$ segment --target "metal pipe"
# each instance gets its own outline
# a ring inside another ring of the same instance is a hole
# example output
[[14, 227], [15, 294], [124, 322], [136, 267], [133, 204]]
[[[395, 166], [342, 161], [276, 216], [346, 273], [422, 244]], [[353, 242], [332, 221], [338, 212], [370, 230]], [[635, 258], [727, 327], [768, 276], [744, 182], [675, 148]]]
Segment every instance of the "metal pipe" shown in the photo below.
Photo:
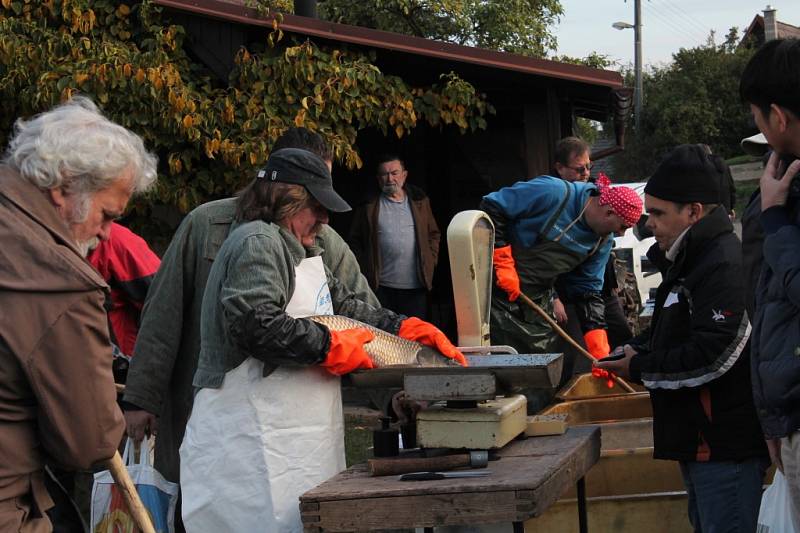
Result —
[[641, 39], [642, 33], [641, 10], [641, 0], [635, 0], [635, 19], [634, 23], [635, 41], [635, 106], [634, 110], [635, 114], [635, 126], [637, 135], [639, 134], [642, 109], [643, 93], [642, 70], [642, 50]]
[[587, 503], [586, 498], [585, 478], [581, 477], [577, 482], [577, 497], [579, 520], [579, 533], [588, 533]]

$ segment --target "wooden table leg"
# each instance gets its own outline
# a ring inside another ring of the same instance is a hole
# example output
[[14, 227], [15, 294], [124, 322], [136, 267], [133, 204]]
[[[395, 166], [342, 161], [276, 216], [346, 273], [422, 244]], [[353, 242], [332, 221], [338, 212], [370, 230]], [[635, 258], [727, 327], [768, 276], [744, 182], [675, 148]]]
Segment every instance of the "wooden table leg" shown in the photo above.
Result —
[[579, 520], [579, 533], [588, 533], [587, 507], [586, 500], [585, 480], [582, 476], [577, 482], [577, 496]]

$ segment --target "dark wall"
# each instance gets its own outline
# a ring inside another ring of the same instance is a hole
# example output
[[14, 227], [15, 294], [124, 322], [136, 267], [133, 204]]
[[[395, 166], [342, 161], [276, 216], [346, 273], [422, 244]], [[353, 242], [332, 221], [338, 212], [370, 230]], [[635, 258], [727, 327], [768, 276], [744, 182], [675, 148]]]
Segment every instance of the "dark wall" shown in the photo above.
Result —
[[[477, 209], [483, 196], [503, 186], [528, 177], [526, 168], [523, 114], [520, 107], [511, 106], [506, 108], [500, 107], [496, 116], [491, 117], [488, 130], [464, 134], [451, 127], [442, 129], [420, 126], [401, 139], [387, 138], [378, 130], [365, 130], [359, 133], [357, 144], [364, 163], [363, 169], [350, 171], [339, 166], [334, 167], [334, 186], [353, 207], [364, 202], [368, 195], [377, 193], [375, 174], [375, 158], [382, 153], [395, 153], [404, 159], [409, 174], [408, 182], [425, 190], [430, 199], [433, 212], [442, 233], [442, 241], [438, 265], [435, 272], [431, 319], [447, 333], [454, 336], [456, 332], [446, 235], [448, 225], [453, 216], [462, 210]], [[346, 213], [331, 216], [331, 225], [346, 238], [352, 217]]]

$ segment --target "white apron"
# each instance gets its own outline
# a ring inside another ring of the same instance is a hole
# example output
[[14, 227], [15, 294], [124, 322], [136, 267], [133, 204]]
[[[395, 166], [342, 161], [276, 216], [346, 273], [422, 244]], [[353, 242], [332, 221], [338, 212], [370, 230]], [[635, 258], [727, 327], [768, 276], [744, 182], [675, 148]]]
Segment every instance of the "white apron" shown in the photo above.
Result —
[[[188, 533], [253, 532], [298, 533], [302, 531], [299, 509], [299, 496], [345, 468], [343, 418], [341, 400], [340, 379], [317, 366], [298, 369], [279, 367], [266, 378], [262, 377], [263, 363], [251, 357], [227, 374], [220, 389], [204, 388], [197, 393], [180, 450], [180, 465], [183, 521]], [[295, 318], [332, 313], [332, 304], [321, 257], [304, 259], [295, 270], [295, 290], [285, 312]]]

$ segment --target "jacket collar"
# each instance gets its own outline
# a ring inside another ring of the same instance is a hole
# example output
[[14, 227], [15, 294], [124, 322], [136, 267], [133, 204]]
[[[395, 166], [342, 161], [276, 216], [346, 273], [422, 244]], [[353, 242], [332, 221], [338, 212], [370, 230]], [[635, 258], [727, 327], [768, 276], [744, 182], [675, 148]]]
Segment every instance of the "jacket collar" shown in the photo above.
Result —
[[[31, 252], [35, 261], [44, 263], [29, 266], [34, 269], [40, 267], [35, 273], [29, 272], [29, 277], [17, 277], [10, 281], [16, 290], [51, 290], [68, 291], [91, 288], [103, 288], [107, 286], [100, 274], [90, 265], [78, 249], [67, 224], [41, 190], [24, 179], [15, 171], [5, 165], [0, 165], [0, 196], [3, 204], [18, 212], [28, 220], [31, 227], [38, 225], [47, 238], [23, 243], [19, 234], [20, 229], [15, 224], [12, 217], [0, 223], [0, 230], [9, 238], [16, 235], [17, 239], [5, 253], [18, 258]], [[58, 275], [52, 275], [54, 268]]]
[[0, 193], [28, 216], [44, 227], [62, 244], [68, 247], [80, 256], [82, 256], [66, 223], [49, 200], [44, 192], [24, 179], [14, 170], [4, 164], [0, 169]]
[[279, 229], [280, 234], [289, 251], [295, 266], [299, 265], [301, 261], [307, 258], [321, 255], [323, 249], [317, 245], [313, 245], [306, 249], [302, 244], [292, 233], [281, 226], [276, 224]]
[[669, 254], [675, 258], [670, 269], [671, 277], [678, 275], [684, 270], [684, 266], [693, 264], [695, 260], [703, 255], [707, 250], [707, 243], [724, 234], [733, 232], [733, 225], [726, 211], [723, 207], [718, 206], [707, 215], [691, 226], [680, 241], [675, 243], [678, 247], [675, 254]]

